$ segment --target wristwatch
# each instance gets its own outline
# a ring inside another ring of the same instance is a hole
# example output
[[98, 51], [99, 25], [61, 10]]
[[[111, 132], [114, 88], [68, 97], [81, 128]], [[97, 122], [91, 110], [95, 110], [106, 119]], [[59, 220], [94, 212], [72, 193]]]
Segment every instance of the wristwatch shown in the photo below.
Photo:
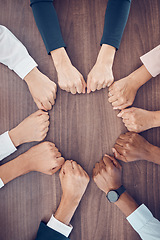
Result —
[[126, 190], [122, 184], [118, 189], [109, 191], [106, 196], [109, 201], [110, 202], [114, 203], [114, 202], [118, 201], [118, 200], [122, 193], [123, 194]]

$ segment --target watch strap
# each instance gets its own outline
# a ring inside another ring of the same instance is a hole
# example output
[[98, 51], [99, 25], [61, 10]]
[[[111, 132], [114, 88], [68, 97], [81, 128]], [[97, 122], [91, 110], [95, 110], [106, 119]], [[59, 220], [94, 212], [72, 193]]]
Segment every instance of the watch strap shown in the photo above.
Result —
[[123, 194], [126, 190], [124, 186], [122, 184], [118, 189], [115, 190], [118, 194], [120, 197], [122, 193]]

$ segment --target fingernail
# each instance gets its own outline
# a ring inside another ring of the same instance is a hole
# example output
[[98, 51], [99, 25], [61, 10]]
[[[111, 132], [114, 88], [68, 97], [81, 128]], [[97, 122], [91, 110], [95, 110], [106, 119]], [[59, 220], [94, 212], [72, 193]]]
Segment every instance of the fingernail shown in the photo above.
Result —
[[122, 115], [121, 111], [117, 116], [117, 117], [121, 117]]
[[115, 110], [119, 109], [117, 107], [113, 107], [114, 111]]

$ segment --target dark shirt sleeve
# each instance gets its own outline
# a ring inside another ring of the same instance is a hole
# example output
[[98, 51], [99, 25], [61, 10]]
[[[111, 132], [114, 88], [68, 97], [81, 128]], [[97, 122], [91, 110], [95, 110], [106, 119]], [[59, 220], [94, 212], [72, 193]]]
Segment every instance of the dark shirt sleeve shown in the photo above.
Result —
[[105, 19], [103, 35], [102, 37], [101, 44], [106, 44], [110, 45], [114, 47], [118, 50], [121, 40], [127, 21], [130, 9], [131, 1], [132, 0], [109, 0], [107, 6], [106, 12], [105, 15]]
[[39, 227], [37, 235], [36, 240], [69, 240], [69, 238], [68, 238], [56, 231], [52, 229], [42, 222], [41, 222]]
[[30, 0], [30, 5], [32, 9], [33, 13], [36, 23], [41, 35], [47, 50], [48, 54], [50, 54], [50, 52], [54, 50], [62, 47], [66, 47], [66, 46], [63, 40], [57, 15], [55, 9], [53, 5], [53, 0]]

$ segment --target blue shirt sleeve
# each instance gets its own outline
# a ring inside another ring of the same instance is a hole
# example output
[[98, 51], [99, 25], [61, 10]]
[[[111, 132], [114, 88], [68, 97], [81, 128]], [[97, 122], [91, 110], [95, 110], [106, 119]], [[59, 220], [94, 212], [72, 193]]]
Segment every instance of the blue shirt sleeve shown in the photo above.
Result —
[[50, 52], [54, 50], [62, 47], [66, 47], [62, 36], [58, 19], [55, 9], [53, 5], [53, 0], [30, 0], [30, 5], [32, 9], [35, 20], [38, 28], [43, 40], [46, 47], [48, 54], [50, 54]]
[[107, 7], [105, 15], [105, 19], [103, 35], [101, 41], [101, 45], [103, 44], [107, 44], [112, 46], [116, 48], [118, 51], [120, 44], [121, 40], [127, 21], [130, 9], [131, 1], [132, 0], [109, 0], [107, 6]]

